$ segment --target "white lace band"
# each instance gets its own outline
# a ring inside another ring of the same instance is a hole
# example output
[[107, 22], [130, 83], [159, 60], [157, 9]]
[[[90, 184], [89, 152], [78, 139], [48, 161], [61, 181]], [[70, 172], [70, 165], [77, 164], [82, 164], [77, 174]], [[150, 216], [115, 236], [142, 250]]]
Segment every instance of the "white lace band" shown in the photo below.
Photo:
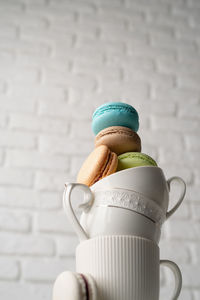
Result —
[[118, 207], [131, 210], [139, 213], [142, 214], [156, 222], [156, 223], [161, 224], [165, 221], [165, 217], [164, 213], [160, 207], [156, 204], [156, 202], [149, 198], [145, 197], [145, 196], [134, 191], [119, 189], [114, 189], [110, 190], [99, 190], [93, 191], [94, 197], [95, 200], [93, 205], [96, 206], [104, 206], [110, 207], [108, 206]]

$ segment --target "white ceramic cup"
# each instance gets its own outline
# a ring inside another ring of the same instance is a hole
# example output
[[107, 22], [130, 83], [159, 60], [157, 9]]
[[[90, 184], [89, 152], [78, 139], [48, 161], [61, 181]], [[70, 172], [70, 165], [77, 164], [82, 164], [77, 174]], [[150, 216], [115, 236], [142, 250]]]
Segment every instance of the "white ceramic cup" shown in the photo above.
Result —
[[[157, 243], [159, 243], [161, 231], [161, 224], [153, 221], [149, 217], [145, 216], [145, 211], [148, 215], [148, 210], [150, 209], [149, 216], [156, 209], [161, 210], [154, 205], [154, 210], [148, 207], [150, 200], [140, 196], [133, 192], [125, 190], [119, 190], [115, 189], [106, 191], [98, 191], [93, 193], [88, 186], [75, 183], [68, 183], [64, 192], [63, 202], [65, 211], [72, 225], [80, 240], [80, 241], [100, 235], [128, 235], [141, 236], [145, 238], [150, 239]], [[84, 190], [84, 201], [80, 206], [82, 210], [80, 221], [78, 219], [72, 206], [71, 199], [71, 193], [74, 188], [78, 188]], [[141, 203], [146, 203], [146, 206], [145, 206]], [[157, 213], [159, 217], [161, 215]]]
[[159, 248], [156, 243], [143, 238], [130, 236], [101, 236], [85, 241], [79, 244], [76, 250], [76, 271], [80, 273], [88, 273], [93, 277], [97, 285], [98, 300], [159, 300], [160, 281], [159, 276], [160, 264], [165, 265], [169, 267], [173, 273], [175, 278], [175, 287], [169, 299], [176, 300], [180, 294], [182, 283], [182, 278], [181, 273], [178, 267], [174, 262], [166, 260], [160, 260], [159, 255]]
[[[156, 203], [160, 207], [167, 218], [173, 214], [177, 209], [180, 205], [185, 195], [186, 189], [186, 185], [183, 179], [176, 176], [172, 177], [167, 180], [166, 179], [163, 172], [161, 168], [153, 166], [141, 166], [143, 167], [138, 167], [126, 169], [115, 173], [104, 178], [95, 183], [91, 188], [92, 191], [113, 189], [114, 188], [127, 190], [134, 191], [150, 199]], [[169, 212], [168, 210], [170, 190], [170, 186], [173, 181], [178, 182], [180, 186], [180, 194], [173, 208]]]
[[80, 219], [80, 224], [84, 229], [87, 233], [90, 238], [97, 236], [106, 235], [129, 235], [140, 236], [145, 238], [150, 239], [157, 243], [159, 243], [161, 232], [160, 226], [148, 218], [140, 214], [130, 210], [126, 209], [122, 209], [118, 207], [107, 207], [105, 206], [99, 207], [93, 206], [89, 212], [83, 212]]
[[[163, 172], [160, 168], [148, 166], [149, 167], [138, 167], [124, 170], [110, 175], [99, 181], [90, 188], [85, 185], [73, 183], [67, 183], [64, 191], [63, 200], [64, 208], [72, 225], [80, 240], [84, 240], [101, 234], [105, 235], [116, 234], [133, 235], [140, 236], [151, 239], [158, 243], [160, 236], [160, 230], [161, 224], [177, 210], [183, 200], [185, 194], [186, 188], [185, 182], [179, 177], [172, 177], [166, 181]], [[78, 187], [84, 191], [84, 200], [81, 206], [83, 211], [82, 215], [79, 222], [73, 209], [71, 201], [71, 194], [73, 189]], [[178, 181], [181, 188], [179, 197], [176, 203], [172, 209], [168, 211], [170, 185], [172, 181]]]

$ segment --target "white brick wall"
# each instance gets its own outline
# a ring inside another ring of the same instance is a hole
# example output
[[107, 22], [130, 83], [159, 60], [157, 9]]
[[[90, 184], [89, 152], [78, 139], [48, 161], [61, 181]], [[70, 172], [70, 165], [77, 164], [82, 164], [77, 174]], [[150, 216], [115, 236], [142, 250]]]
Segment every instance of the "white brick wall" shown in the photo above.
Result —
[[[73, 181], [82, 162], [93, 148], [93, 136], [90, 125], [92, 113], [96, 107], [107, 101], [125, 101], [135, 106], [140, 115], [140, 126], [139, 133], [142, 139], [143, 151], [155, 157], [167, 176], [180, 175], [186, 180], [188, 189], [185, 202], [180, 209], [163, 227], [162, 237], [160, 245], [162, 258], [175, 260], [179, 265], [183, 274], [183, 288], [180, 300], [200, 300], [200, 170], [199, 150], [200, 145], [200, 0], [194, 0], [43, 0], [0, 0], [0, 251], [0, 299], [9, 300], [15, 298], [21, 300], [29, 299], [46, 300], [51, 298], [52, 283], [61, 271], [74, 268], [74, 252], [78, 241], [62, 210], [61, 200], [64, 181]], [[171, 275], [163, 268], [161, 272], [161, 300], [169, 300]]]

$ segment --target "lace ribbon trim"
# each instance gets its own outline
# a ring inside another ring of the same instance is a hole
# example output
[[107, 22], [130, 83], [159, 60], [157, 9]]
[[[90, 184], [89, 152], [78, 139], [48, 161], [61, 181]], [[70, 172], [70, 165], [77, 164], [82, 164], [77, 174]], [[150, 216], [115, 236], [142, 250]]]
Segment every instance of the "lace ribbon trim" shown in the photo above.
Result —
[[136, 192], [132, 191], [116, 190], [104, 190], [93, 191], [95, 200], [94, 205], [97, 206], [110, 206], [119, 207], [137, 212], [146, 216], [154, 221], [159, 224], [162, 224], [165, 220], [165, 216], [162, 210], [153, 200], [146, 197]]

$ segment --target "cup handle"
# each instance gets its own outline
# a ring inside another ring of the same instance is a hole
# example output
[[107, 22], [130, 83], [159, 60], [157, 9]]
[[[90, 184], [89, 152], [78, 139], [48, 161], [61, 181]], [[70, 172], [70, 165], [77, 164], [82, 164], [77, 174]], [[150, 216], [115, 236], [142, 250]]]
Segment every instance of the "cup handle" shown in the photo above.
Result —
[[174, 292], [172, 298], [172, 300], [177, 300], [180, 294], [182, 286], [182, 275], [180, 270], [178, 266], [173, 262], [169, 260], [160, 260], [160, 265], [163, 265], [168, 267], [173, 272], [175, 279], [175, 287]]
[[186, 185], [183, 179], [180, 177], [174, 176], [176, 177], [172, 177], [167, 180], [167, 183], [170, 191], [170, 186], [172, 181], [178, 181], [180, 183], [181, 187], [181, 192], [179, 198], [177, 202], [171, 210], [166, 213], [166, 219], [168, 219], [178, 208], [182, 202], [184, 198], [186, 191]]
[[89, 238], [87, 234], [81, 225], [76, 215], [72, 206], [71, 199], [71, 194], [73, 189], [77, 187], [83, 190], [84, 192], [84, 203], [80, 205], [84, 210], [88, 210], [88, 208], [92, 206], [93, 200], [93, 195], [89, 187], [83, 184], [73, 183], [66, 183], [63, 195], [63, 204], [64, 210], [66, 213], [74, 229], [80, 240], [81, 241], [86, 240]]

